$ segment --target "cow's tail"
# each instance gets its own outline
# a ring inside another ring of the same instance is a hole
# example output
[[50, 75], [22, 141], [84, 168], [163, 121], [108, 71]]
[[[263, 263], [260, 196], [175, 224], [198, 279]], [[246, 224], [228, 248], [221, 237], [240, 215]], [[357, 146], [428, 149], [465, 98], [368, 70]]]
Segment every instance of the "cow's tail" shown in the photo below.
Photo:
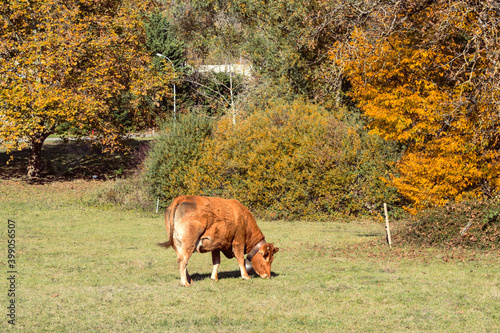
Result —
[[173, 224], [175, 212], [177, 207], [180, 202], [180, 201], [177, 197], [167, 208], [165, 214], [165, 221], [166, 231], [168, 239], [168, 241], [163, 243], [159, 243], [156, 245], [163, 247], [168, 248], [172, 246], [173, 242]]

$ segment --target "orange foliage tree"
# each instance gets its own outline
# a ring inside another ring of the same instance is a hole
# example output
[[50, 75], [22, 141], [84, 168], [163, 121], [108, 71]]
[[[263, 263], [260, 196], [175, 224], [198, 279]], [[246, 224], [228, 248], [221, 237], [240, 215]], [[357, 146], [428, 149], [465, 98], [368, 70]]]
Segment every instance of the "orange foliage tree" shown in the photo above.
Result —
[[[435, 1], [388, 1], [375, 6], [355, 7], [356, 11], [362, 11], [365, 15], [346, 40], [335, 43], [330, 52], [331, 59], [344, 70], [353, 88], [348, 92], [370, 120], [369, 125], [372, 131], [389, 140], [395, 140], [406, 145], [408, 149], [398, 164], [400, 175], [391, 177], [390, 182], [413, 203], [412, 209], [441, 205], [448, 201], [494, 194], [500, 187], [500, 131], [500, 41], [498, 37], [500, 24], [500, 6], [494, 2], [439, 0]], [[368, 1], [357, 1], [366, 5]]]
[[[79, 129], [95, 129], [96, 139], [110, 149], [115, 149], [124, 128], [114, 115], [122, 107], [125, 93], [135, 96], [151, 95], [153, 90], [164, 90], [166, 76], [156, 81], [150, 69], [150, 57], [144, 50], [144, 34], [141, 13], [146, 5], [126, 0], [72, 0], [66, 1], [54, 0], [12, 1], [0, 0], [0, 140], [9, 150], [30, 147], [27, 176], [31, 178], [39, 176], [41, 150], [45, 139], [63, 123]], [[136, 118], [143, 118], [138, 109], [131, 102], [128, 106]]]

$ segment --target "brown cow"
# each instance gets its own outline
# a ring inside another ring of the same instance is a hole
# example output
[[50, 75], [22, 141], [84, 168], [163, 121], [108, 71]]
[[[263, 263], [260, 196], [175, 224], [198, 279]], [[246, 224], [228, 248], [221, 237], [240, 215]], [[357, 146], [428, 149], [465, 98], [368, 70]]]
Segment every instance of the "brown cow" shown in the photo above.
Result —
[[[250, 279], [247, 270], [253, 268], [263, 278], [271, 278], [271, 264], [278, 249], [272, 243], [266, 243], [263, 234], [257, 225], [250, 211], [238, 201], [212, 197], [190, 196], [181, 196], [174, 199], [166, 210], [165, 221], [169, 241], [161, 245], [168, 247], [172, 245], [177, 255], [181, 279], [180, 283], [183, 287], [192, 285], [192, 280], [187, 271], [187, 264], [190, 257], [195, 251], [202, 253], [212, 251], [213, 270], [210, 278], [218, 282], [217, 270], [220, 263], [220, 251], [228, 258], [236, 257], [243, 279]], [[246, 266], [244, 256], [248, 253]]]

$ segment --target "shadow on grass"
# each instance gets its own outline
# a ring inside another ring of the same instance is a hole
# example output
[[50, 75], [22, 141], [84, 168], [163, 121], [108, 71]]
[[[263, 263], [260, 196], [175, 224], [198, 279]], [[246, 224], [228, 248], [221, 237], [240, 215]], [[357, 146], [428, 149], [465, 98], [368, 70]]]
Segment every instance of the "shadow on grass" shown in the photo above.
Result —
[[[218, 272], [218, 276], [219, 280], [224, 279], [241, 278], [241, 274], [239, 270], [234, 271]], [[195, 281], [205, 280], [206, 279], [210, 279], [211, 275], [210, 273], [198, 274], [200, 273], [196, 273], [194, 274], [190, 274], [191, 278]], [[255, 273], [249, 274], [252, 278], [260, 278], [260, 276], [254, 272]], [[274, 272], [271, 272], [271, 277], [275, 277], [279, 276], [279, 274]]]
[[[114, 153], [103, 153], [101, 149], [83, 141], [58, 141], [47, 141], [44, 145], [42, 151], [42, 164], [41, 177], [34, 183], [48, 183], [56, 181], [83, 179], [88, 180], [103, 180], [126, 176], [133, 173], [143, 161], [151, 142], [147, 140], [131, 140], [127, 141], [128, 150]], [[28, 159], [28, 149], [20, 151], [15, 151], [8, 154], [4, 150], [0, 150], [0, 179], [6, 180], [11, 179], [26, 179], [26, 171]]]

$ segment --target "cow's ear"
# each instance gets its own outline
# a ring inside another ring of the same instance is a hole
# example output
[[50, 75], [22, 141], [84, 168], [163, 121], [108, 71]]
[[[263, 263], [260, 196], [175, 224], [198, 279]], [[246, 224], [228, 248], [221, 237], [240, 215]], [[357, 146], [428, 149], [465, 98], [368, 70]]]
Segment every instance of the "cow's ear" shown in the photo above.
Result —
[[273, 254], [277, 253], [279, 250], [279, 248], [275, 247], [274, 250]]
[[272, 244], [271, 246], [266, 244], [267, 245], [262, 246], [262, 247], [259, 251], [259, 252], [263, 257], [266, 262], [270, 260], [269, 259], [273, 252], [272, 251]]

